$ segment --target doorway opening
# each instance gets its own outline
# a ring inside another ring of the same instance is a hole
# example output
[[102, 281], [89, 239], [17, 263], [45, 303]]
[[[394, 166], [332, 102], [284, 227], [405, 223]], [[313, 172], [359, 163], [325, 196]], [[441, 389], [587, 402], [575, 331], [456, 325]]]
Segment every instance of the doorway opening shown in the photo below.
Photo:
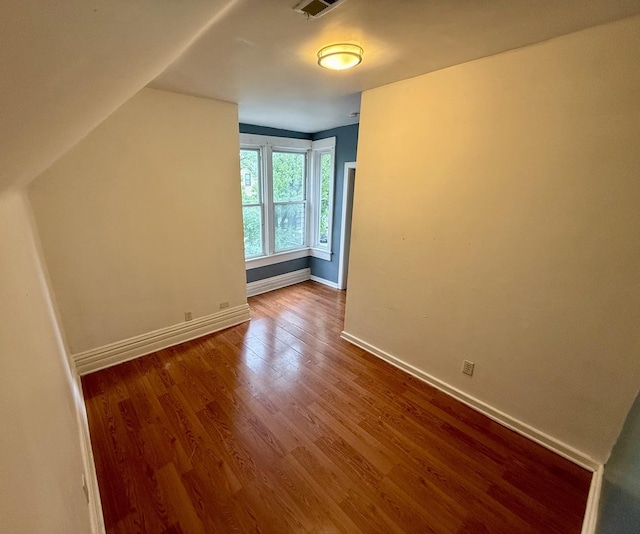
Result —
[[344, 168], [342, 218], [341, 224], [340, 247], [340, 252], [338, 274], [338, 289], [345, 290], [347, 286], [349, 258], [353, 208], [353, 199], [355, 182], [356, 166], [356, 162], [346, 162]]

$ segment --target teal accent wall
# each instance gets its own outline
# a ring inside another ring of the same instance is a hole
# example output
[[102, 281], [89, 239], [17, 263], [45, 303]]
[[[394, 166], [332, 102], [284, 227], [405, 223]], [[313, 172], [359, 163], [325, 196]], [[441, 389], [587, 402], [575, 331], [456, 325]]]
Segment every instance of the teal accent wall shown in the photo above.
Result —
[[610, 458], [605, 467], [603, 485], [600, 504], [599, 520], [597, 530], [598, 534], [640, 534], [640, 394], [636, 399], [628, 415], [621, 433], [615, 445]]
[[302, 258], [286, 261], [270, 265], [247, 270], [246, 273], [246, 279], [247, 283], [253, 282], [299, 270], [309, 268], [309, 257], [304, 257]]
[[292, 138], [299, 139], [312, 139], [312, 134], [308, 133], [294, 131], [281, 129], [262, 126], [240, 123], [239, 126], [239, 132], [241, 133], [259, 135], [271, 136]]
[[340, 252], [340, 239], [342, 215], [342, 211], [344, 176], [344, 163], [356, 161], [359, 124], [348, 125], [316, 133], [311, 137], [314, 141], [336, 136], [335, 161], [334, 209], [332, 236], [332, 260], [328, 261], [313, 257], [310, 260], [311, 274], [329, 281], [338, 283], [338, 268]]

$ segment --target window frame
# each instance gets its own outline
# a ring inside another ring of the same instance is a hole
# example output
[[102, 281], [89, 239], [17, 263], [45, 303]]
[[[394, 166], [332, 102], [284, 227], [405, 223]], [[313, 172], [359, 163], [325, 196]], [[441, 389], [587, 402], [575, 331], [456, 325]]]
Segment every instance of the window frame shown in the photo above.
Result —
[[[312, 185], [313, 189], [312, 216], [309, 218], [313, 221], [313, 226], [310, 237], [310, 245], [312, 249], [320, 253], [325, 252], [331, 254], [332, 250], [334, 207], [335, 183], [335, 169], [336, 165], [335, 152], [335, 137], [330, 137], [312, 142], [312, 153], [311, 162], [314, 167], [312, 172], [313, 176], [313, 181]], [[327, 245], [323, 246], [320, 242], [321, 204], [321, 198], [322, 176], [321, 172], [322, 158], [326, 154], [331, 155], [331, 163], [329, 183], [329, 214], [327, 238]]]
[[[272, 212], [272, 219], [273, 223], [271, 227], [272, 239], [271, 245], [267, 254], [272, 256], [282, 253], [309, 247], [310, 240], [309, 235], [310, 206], [309, 197], [311, 168], [310, 170], [311, 155], [308, 149], [303, 150], [299, 149], [285, 148], [276, 146], [272, 146], [270, 152], [270, 164], [273, 165], [273, 153], [298, 154], [304, 154], [305, 158], [304, 167], [304, 191], [302, 200], [284, 201], [276, 201], [273, 192], [273, 168], [271, 168], [270, 181], [271, 190], [270, 193], [270, 208]], [[303, 204], [303, 209], [305, 221], [304, 241], [302, 246], [277, 250], [275, 239], [276, 230], [274, 225], [276, 218], [275, 212], [278, 205], [298, 205]]]
[[[249, 148], [247, 147], [240, 150], [254, 151], [258, 153], [258, 175], [257, 179], [259, 183], [259, 197], [257, 203], [246, 203], [242, 199], [242, 208], [244, 213], [244, 207], [260, 207], [261, 239], [261, 253], [247, 257], [245, 254], [245, 260], [262, 257], [265, 255], [265, 240], [264, 231], [266, 226], [265, 222], [266, 214], [266, 209], [264, 185], [264, 175], [262, 151], [262, 148]], [[241, 175], [241, 184], [244, 178]], [[246, 187], [246, 182], [243, 183]], [[240, 169], [242, 173], [242, 167]]]
[[[263, 254], [244, 258], [246, 269], [251, 269], [308, 256], [316, 257], [330, 261], [333, 253], [331, 241], [334, 215], [335, 167], [335, 136], [317, 141], [252, 134], [240, 134], [240, 150], [259, 150], [260, 184], [263, 213], [262, 226]], [[275, 203], [273, 197], [273, 152], [306, 153], [305, 201], [305, 241], [304, 246], [275, 252]], [[330, 153], [332, 157], [332, 175], [330, 180], [329, 239], [326, 247], [318, 247], [319, 210], [321, 179], [319, 169], [321, 153]]]

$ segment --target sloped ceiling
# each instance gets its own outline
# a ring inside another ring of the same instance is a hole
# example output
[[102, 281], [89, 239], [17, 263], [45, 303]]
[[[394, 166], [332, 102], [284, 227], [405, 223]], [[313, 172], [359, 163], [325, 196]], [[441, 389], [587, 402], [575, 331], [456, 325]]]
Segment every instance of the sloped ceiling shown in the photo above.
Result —
[[213, 29], [239, 4], [240, 0], [57, 0], [0, 0], [0, 20], [2, 24], [0, 35], [0, 189], [22, 186], [36, 176], [157, 75], [206, 28]]
[[[347, 114], [359, 108], [360, 91], [639, 13], [640, 0], [493, 0], [481, 3], [475, 0], [349, 0], [320, 19], [308, 20], [291, 10], [298, 0], [0, 0], [0, 189], [23, 186], [40, 173], [146, 84], [169, 90], [239, 103], [240, 121], [310, 132], [354, 122]], [[317, 49], [335, 41], [359, 42], [365, 49], [365, 62], [353, 71], [339, 73], [320, 70], [315, 63]]]
[[[307, 132], [313, 132], [353, 122], [348, 113], [358, 111], [361, 91], [538, 42], [640, 13], [640, 0], [348, 0], [320, 18], [309, 20], [292, 9], [299, 0], [250, 0], [237, 7], [221, 25], [204, 33], [200, 39], [150, 85], [157, 88], [239, 103], [240, 121]], [[354, 42], [364, 47], [364, 61], [352, 71], [332, 72], [316, 67], [316, 54], [321, 47], [337, 42]]]

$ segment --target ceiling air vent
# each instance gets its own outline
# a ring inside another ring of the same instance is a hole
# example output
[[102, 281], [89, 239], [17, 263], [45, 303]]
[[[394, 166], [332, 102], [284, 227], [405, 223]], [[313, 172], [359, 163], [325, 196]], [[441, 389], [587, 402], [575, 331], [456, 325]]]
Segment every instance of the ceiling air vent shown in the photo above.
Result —
[[305, 14], [310, 18], [318, 18], [325, 14], [347, 0], [303, 0], [293, 8], [297, 12]]

